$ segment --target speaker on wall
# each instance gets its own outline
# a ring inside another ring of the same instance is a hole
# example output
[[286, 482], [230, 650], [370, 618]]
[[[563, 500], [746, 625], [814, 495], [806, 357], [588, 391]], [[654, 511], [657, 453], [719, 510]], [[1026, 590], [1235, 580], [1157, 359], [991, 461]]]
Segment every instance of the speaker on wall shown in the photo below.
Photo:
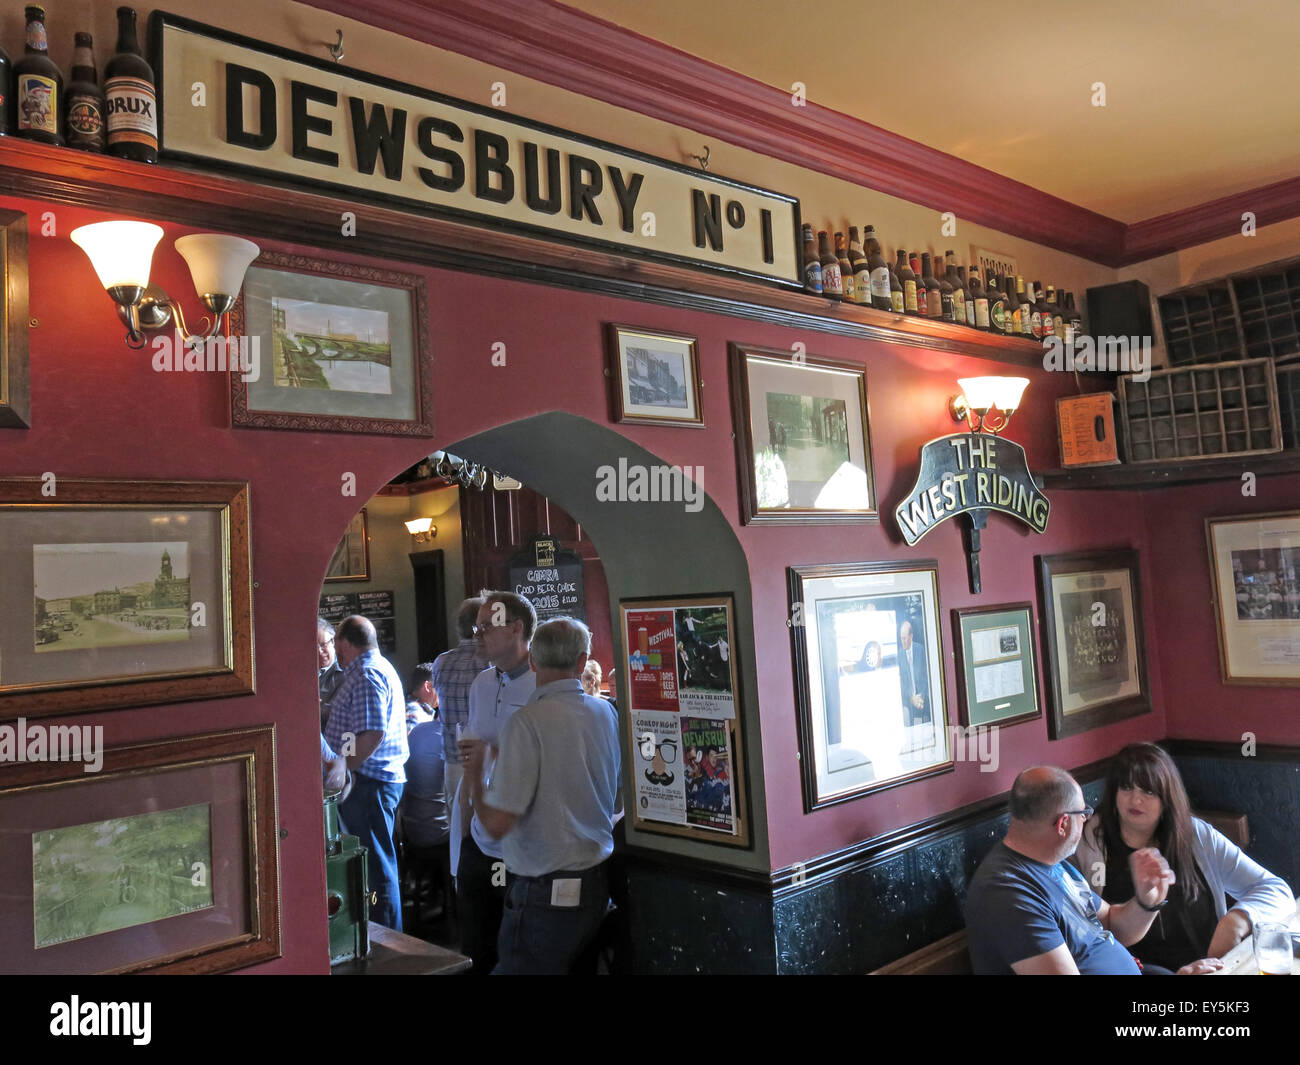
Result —
[[1087, 289], [1088, 324], [1090, 336], [1148, 336], [1155, 340], [1149, 291], [1146, 285], [1139, 281], [1134, 280]]

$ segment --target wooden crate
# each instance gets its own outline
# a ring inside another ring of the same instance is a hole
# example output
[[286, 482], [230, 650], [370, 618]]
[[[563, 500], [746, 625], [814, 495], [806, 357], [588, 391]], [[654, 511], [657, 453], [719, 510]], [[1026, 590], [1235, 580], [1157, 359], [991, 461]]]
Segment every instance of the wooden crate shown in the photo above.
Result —
[[1277, 452], [1283, 448], [1277, 381], [1271, 359], [1255, 359], [1153, 371], [1145, 383], [1128, 376], [1120, 379], [1120, 404], [1129, 463], [1184, 462], [1191, 459]]

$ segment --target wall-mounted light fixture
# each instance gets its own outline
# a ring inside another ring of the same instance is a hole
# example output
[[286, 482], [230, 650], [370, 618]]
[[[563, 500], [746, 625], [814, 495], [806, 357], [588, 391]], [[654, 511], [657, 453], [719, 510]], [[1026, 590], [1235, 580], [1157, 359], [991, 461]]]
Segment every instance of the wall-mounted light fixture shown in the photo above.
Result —
[[247, 268], [261, 251], [255, 243], [237, 237], [210, 233], [189, 235], [176, 239], [175, 248], [188, 263], [197, 293], [212, 317], [202, 319], [200, 332], [193, 334], [186, 324], [181, 306], [157, 286], [150, 286], [149, 279], [153, 251], [164, 233], [160, 226], [145, 222], [111, 221], [82, 226], [70, 234], [72, 240], [84, 250], [128, 329], [127, 345], [137, 349], [145, 346], [144, 332], [166, 328], [174, 321], [188, 344], [217, 335], [242, 286]]
[[958, 380], [964, 393], [951, 398], [949, 408], [954, 421], [967, 421], [972, 432], [989, 432], [995, 435], [1005, 430], [1013, 413], [1020, 404], [1023, 393], [1029, 382], [1028, 378], [1018, 377], [987, 376]]
[[415, 543], [424, 543], [431, 542], [438, 533], [431, 517], [424, 517], [405, 521], [405, 527], [411, 535]]

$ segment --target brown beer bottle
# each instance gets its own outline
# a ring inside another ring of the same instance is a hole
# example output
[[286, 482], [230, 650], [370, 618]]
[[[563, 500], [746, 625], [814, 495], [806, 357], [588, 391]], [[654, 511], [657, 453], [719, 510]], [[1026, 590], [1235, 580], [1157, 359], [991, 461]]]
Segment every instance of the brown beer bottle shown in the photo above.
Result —
[[124, 6], [117, 9], [118, 25], [117, 51], [106, 64], [105, 77], [107, 144], [109, 154], [141, 162], [152, 163], [157, 162], [158, 148], [157, 114], [154, 73], [140, 51], [137, 37], [135, 9]]
[[1059, 339], [1064, 340], [1064, 315], [1053, 286], [1049, 285], [1047, 289], [1047, 294], [1048, 303], [1052, 310], [1053, 327], [1051, 332]]
[[920, 310], [920, 302], [916, 274], [910, 265], [905, 251], [900, 250], [898, 254], [898, 264], [897, 271], [903, 287], [905, 313], [918, 316], [924, 316]]
[[75, 49], [70, 81], [67, 92], [66, 138], [70, 147], [101, 153], [105, 151], [106, 145], [104, 93], [98, 84], [93, 54], [93, 42], [90, 33], [77, 32], [74, 37]]
[[805, 291], [821, 295], [823, 290], [822, 279], [822, 270], [811, 223], [802, 223], [802, 243], [803, 281]]
[[838, 258], [831, 252], [829, 236], [826, 231], [818, 231], [818, 249], [822, 272], [823, 295], [836, 300], [843, 300], [844, 292]]
[[859, 235], [858, 227], [852, 225], [849, 230], [848, 255], [854, 277], [854, 302], [860, 305], [870, 305], [869, 268]]
[[890, 309], [897, 314], [905, 314], [905, 302], [904, 291], [899, 271], [904, 264], [904, 253], [899, 251], [896, 264], [891, 264], [888, 273], [888, 285], [890, 292]]
[[1020, 307], [1020, 336], [1027, 338], [1033, 338], [1032, 313], [1032, 301], [1026, 296], [1026, 288], [1023, 276], [1017, 275], [1015, 279], [1017, 288], [1017, 296]]
[[[927, 317], [934, 319], [942, 319], [942, 301], [939, 283], [933, 274], [931, 256], [928, 252], [922, 254], [922, 279], [926, 291]], [[918, 289], [918, 302], [920, 298], [920, 293]]]
[[1003, 290], [1006, 300], [1005, 306], [1006, 326], [1006, 332], [1008, 336], [1019, 337], [1021, 329], [1021, 315], [1020, 304], [1013, 275], [1004, 275], [1003, 280]]
[[1043, 289], [1040, 281], [1034, 281], [1031, 294], [1033, 301], [1032, 321], [1034, 338], [1041, 340], [1053, 334], [1053, 327], [1050, 308], [1043, 297]]
[[976, 328], [986, 331], [990, 330], [989, 313], [989, 301], [979, 277], [979, 266], [972, 264], [969, 268], [969, 295], [975, 307], [975, 324]]
[[36, 141], [61, 146], [65, 143], [63, 135], [63, 105], [64, 79], [58, 67], [49, 57], [43, 6], [32, 5], [25, 8], [26, 26], [25, 54], [14, 66], [14, 85], [16, 101], [16, 131], [19, 136]]
[[953, 316], [952, 320], [958, 324], [966, 324], [966, 313], [965, 302], [966, 296], [964, 284], [956, 264], [954, 251], [948, 250], [945, 254], [945, 268], [944, 277], [952, 289], [953, 303]]
[[869, 274], [869, 286], [868, 301], [872, 307], [881, 310], [893, 310], [889, 272], [889, 267], [884, 258], [880, 244], [876, 237], [873, 225], [868, 225], [865, 230], [865, 252]]
[[1007, 335], [1006, 310], [1006, 297], [1000, 286], [998, 276], [991, 269], [988, 276], [987, 295], [989, 314], [990, 330], [1000, 335]]
[[835, 253], [839, 266], [844, 302], [856, 302], [856, 288], [853, 265], [848, 254], [845, 236], [842, 232], [835, 232]]

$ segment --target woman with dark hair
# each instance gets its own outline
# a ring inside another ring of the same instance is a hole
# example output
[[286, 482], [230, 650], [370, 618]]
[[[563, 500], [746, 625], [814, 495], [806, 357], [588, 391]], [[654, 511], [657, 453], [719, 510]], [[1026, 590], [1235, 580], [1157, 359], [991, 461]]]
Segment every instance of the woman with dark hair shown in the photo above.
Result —
[[[1219, 958], [1252, 933], [1253, 926], [1263, 921], [1287, 921], [1295, 910], [1295, 899], [1284, 881], [1265, 870], [1206, 822], [1192, 816], [1188, 797], [1175, 764], [1166, 752], [1152, 743], [1136, 743], [1126, 746], [1108, 766], [1102, 799], [1094, 816], [1086, 823], [1074, 862], [1106, 902], [1123, 902], [1135, 894], [1127, 866], [1130, 853], [1146, 847], [1157, 847], [1177, 877], [1147, 935], [1128, 949], [1146, 965], [1160, 966], [1175, 972], [1201, 973], [1220, 968]], [[1226, 896], [1235, 900], [1229, 910]]]

